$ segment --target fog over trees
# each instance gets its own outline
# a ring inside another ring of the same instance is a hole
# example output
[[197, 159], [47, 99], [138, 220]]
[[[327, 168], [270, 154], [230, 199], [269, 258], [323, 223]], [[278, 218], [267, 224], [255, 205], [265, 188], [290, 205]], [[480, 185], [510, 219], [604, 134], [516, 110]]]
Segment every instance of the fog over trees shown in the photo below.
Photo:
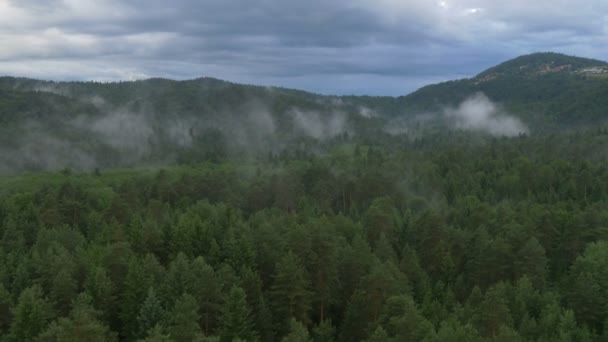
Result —
[[176, 82], [162, 79], [120, 83], [52, 82], [0, 77], [0, 341], [600, 341], [608, 340], [608, 141], [606, 79], [583, 71], [603, 62], [552, 54], [537, 54], [508, 61], [473, 78], [432, 85], [404, 97], [323, 96], [289, 89], [248, 86], [209, 79]]

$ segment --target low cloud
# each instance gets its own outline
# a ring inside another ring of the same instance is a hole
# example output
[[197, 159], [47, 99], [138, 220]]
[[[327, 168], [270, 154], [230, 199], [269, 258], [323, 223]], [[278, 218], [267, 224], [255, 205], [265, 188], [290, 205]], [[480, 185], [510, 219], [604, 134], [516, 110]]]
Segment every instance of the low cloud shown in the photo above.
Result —
[[142, 114], [136, 114], [124, 111], [120, 111], [110, 113], [98, 119], [91, 122], [80, 122], [76, 124], [83, 129], [90, 130], [99, 134], [104, 142], [116, 149], [131, 153], [137, 157], [141, 157], [149, 152], [149, 143], [154, 134], [154, 132], [149, 123], [147, 118]]
[[339, 112], [322, 114], [315, 111], [304, 111], [297, 109], [293, 109], [291, 113], [293, 117], [295, 130], [305, 134], [306, 135], [321, 140], [333, 137], [346, 131], [346, 114]]
[[48, 170], [55, 170], [63, 168], [92, 169], [97, 165], [95, 158], [84, 148], [73, 143], [67, 140], [48, 133], [46, 129], [38, 124], [33, 122], [27, 122], [21, 129], [23, 132], [16, 142], [16, 146], [12, 148], [4, 148], [0, 149], [0, 163], [4, 167], [0, 167], [0, 173], [8, 173], [17, 172], [25, 170], [35, 171]]
[[445, 115], [453, 126], [458, 129], [484, 132], [496, 136], [505, 136], [510, 137], [530, 132], [527, 126], [519, 119], [509, 114], [494, 103], [486, 96], [482, 93], [476, 93], [464, 101], [456, 108], [449, 108], [445, 110]]

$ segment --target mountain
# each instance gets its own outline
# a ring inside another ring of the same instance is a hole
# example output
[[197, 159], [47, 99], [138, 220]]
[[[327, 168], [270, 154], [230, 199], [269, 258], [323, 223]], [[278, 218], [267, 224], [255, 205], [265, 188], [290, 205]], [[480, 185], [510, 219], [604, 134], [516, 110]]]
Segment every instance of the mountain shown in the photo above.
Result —
[[411, 112], [437, 111], [446, 106], [460, 103], [473, 93], [482, 92], [494, 101], [503, 105], [507, 110], [538, 129], [552, 129], [568, 126], [591, 125], [604, 120], [608, 114], [608, 63], [597, 60], [575, 57], [554, 53], [537, 53], [519, 57], [496, 66], [482, 72], [473, 78], [447, 82], [427, 86], [399, 99], [401, 104]]
[[399, 97], [327, 96], [291, 89], [236, 84], [211, 78], [177, 81], [159, 78], [129, 82], [106, 83], [92, 82], [56, 82], [0, 76], [0, 173], [68, 168], [84, 169], [139, 166], [221, 159], [228, 155], [280, 154], [287, 150], [325, 151], [347, 135], [365, 142], [386, 139], [387, 133], [415, 138], [428, 131], [437, 132], [455, 128], [495, 135], [514, 136], [521, 133], [539, 133], [604, 123], [608, 110], [608, 62], [550, 53], [539, 53], [516, 58], [482, 72], [475, 77], [426, 86], [406, 96]]

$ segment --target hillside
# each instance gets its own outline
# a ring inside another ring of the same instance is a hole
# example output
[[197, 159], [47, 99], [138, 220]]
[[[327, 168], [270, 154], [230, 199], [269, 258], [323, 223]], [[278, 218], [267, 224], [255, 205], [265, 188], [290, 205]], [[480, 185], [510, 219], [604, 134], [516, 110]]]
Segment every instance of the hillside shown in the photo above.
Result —
[[574, 57], [552, 53], [540, 53], [518, 57], [482, 72], [473, 78], [447, 82], [424, 87], [413, 93], [400, 98], [400, 103], [410, 111], [436, 111], [447, 105], [456, 105], [473, 93], [482, 92], [495, 101], [503, 105], [512, 113], [539, 130], [546, 130], [583, 125], [592, 125], [598, 122], [604, 122], [608, 114], [608, 63], [596, 60]]
[[325, 151], [346, 135], [363, 142], [384, 140], [387, 133], [394, 135], [405, 134], [414, 139], [428, 132], [442, 132], [453, 129], [473, 131], [496, 136], [515, 136], [521, 133], [542, 133], [603, 123], [608, 113], [608, 64], [600, 61], [549, 53], [520, 56], [482, 72], [475, 77], [427, 86], [404, 97], [327, 96], [289, 89], [236, 84], [211, 78], [178, 81], [159, 79], [112, 83], [82, 82], [55, 82], [7, 77], [0, 79], [0, 173], [62, 169], [66, 167], [78, 169], [148, 166], [222, 159], [231, 156], [276, 154], [299, 149]]
[[154, 79], [132, 82], [108, 83], [80, 82], [53, 82], [5, 77], [0, 79], [0, 140], [0, 172], [10, 170], [43, 170], [67, 167], [82, 169], [150, 165], [223, 158], [226, 154], [280, 152], [287, 146], [330, 140], [364, 125], [361, 121], [370, 116], [371, 109], [344, 102], [339, 97], [323, 96], [296, 90], [235, 84], [209, 78], [181, 81]]

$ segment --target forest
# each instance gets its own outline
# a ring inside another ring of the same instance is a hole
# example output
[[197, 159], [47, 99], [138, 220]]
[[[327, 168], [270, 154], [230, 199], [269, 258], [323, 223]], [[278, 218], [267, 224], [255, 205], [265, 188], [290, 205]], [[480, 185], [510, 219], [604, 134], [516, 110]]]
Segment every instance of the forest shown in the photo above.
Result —
[[385, 137], [384, 142], [372, 144], [346, 134], [332, 143], [325, 154], [296, 149], [266, 154], [245, 161], [228, 156], [170, 167], [37, 173], [0, 177], [0, 333], [2, 341], [584, 341], [608, 340], [608, 209], [608, 171], [605, 152], [608, 142], [608, 128], [601, 127], [585, 131], [546, 135], [495, 138], [463, 132], [444, 133], [413, 140], [402, 137]]
[[457, 341], [608, 341], [608, 141], [606, 79], [584, 75], [585, 67], [604, 66], [604, 62], [552, 54], [534, 54], [509, 61], [472, 78], [429, 86], [404, 97], [325, 96], [288, 89], [240, 85], [208, 78], [180, 82], [161, 79], [119, 83], [53, 82], [0, 77], [0, 341], [220, 341], [348, 342]]

